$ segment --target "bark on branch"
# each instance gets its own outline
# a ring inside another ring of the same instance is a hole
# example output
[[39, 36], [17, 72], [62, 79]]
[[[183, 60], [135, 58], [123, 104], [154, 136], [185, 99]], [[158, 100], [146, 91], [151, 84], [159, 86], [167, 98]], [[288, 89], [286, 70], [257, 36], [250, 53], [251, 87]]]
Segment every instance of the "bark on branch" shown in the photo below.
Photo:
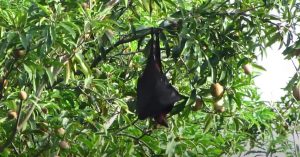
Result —
[[[161, 30], [161, 28], [148, 28], [146, 29], [140, 30], [136, 32], [133, 34], [128, 35], [120, 40], [118, 41], [110, 47], [105, 50], [104, 51], [104, 55], [108, 54], [112, 50], [120, 45], [134, 41], [144, 37], [152, 33], [153, 32], [157, 32]], [[92, 68], [96, 67], [99, 62], [103, 59], [101, 54], [99, 54], [93, 61], [90, 67]]]

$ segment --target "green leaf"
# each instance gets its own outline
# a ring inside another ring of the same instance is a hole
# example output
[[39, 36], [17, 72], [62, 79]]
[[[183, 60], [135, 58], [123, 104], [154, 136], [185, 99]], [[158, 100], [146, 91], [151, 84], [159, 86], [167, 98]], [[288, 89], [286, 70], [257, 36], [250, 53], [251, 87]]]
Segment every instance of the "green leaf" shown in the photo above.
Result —
[[124, 0], [125, 6], [126, 7], [128, 7], [128, 0]]
[[165, 46], [165, 49], [167, 57], [171, 56], [170, 55], [170, 47], [167, 39], [164, 33], [165, 32], [161, 32], [160, 34], [160, 38], [163, 42]]
[[173, 115], [175, 115], [179, 113], [184, 110], [185, 107], [188, 99], [185, 100], [176, 104], [173, 108], [170, 114]]
[[53, 68], [45, 68], [49, 81], [50, 85], [52, 86], [54, 82], [54, 76], [52, 70], [51, 69]]
[[172, 0], [165, 0], [166, 2], [170, 4], [174, 7], [177, 8], [176, 2], [175, 4]]
[[172, 52], [173, 50], [173, 54], [172, 54], [174, 59], [177, 59], [181, 54], [184, 48], [187, 41], [187, 39], [186, 38], [182, 38], [180, 41], [180, 44], [174, 48], [173, 48]]
[[75, 56], [76, 61], [78, 62], [80, 66], [83, 73], [87, 76], [89, 76], [90, 72], [90, 70], [86, 63], [85, 62], [81, 53], [76, 53]]
[[56, 31], [54, 26], [50, 26], [49, 28], [49, 32], [51, 44], [55, 41], [56, 41]]
[[214, 114], [207, 114], [204, 122], [205, 123], [204, 128], [204, 133], [207, 133], [210, 129], [212, 126], [214, 118]]
[[190, 107], [194, 104], [196, 100], [196, 94], [197, 96], [196, 92], [196, 89], [193, 89], [191, 92], [190, 96], [186, 104], [186, 106], [189, 106]]
[[70, 64], [72, 64], [68, 61], [65, 65], [65, 81], [64, 79], [65, 84], [69, 84], [69, 82], [71, 75], [71, 68]]
[[171, 138], [171, 140], [172, 141], [168, 142], [166, 150], [166, 155], [167, 153], [168, 157], [174, 156], [175, 152], [175, 149], [177, 144], [174, 139], [175, 138]]
[[73, 38], [74, 40], [76, 36], [76, 33], [70, 25], [70, 22], [62, 22], [58, 25], [64, 28], [65, 30], [69, 32], [69, 33]]
[[20, 39], [25, 50], [26, 49], [27, 50], [29, 45], [29, 41], [27, 39], [26, 34], [22, 33], [20, 33]]
[[31, 80], [33, 79], [34, 72], [32, 71], [30, 67], [29, 67], [25, 64], [24, 63], [24, 68], [27, 73], [28, 73], [30, 81]]
[[48, 6], [44, 6], [39, 4], [35, 2], [34, 4], [35, 4], [45, 13], [49, 16], [51, 13], [48, 9]]
[[272, 45], [277, 41], [279, 40], [281, 43], [283, 38], [279, 32], [276, 32], [278, 33], [274, 33], [276, 34], [271, 36], [273, 37], [269, 38], [268, 44], [267, 42], [266, 47], [270, 47]]
[[148, 13], [150, 10], [149, 5], [151, 4], [147, 2], [149, 1], [145, 0], [141, 0], [142, 2], [142, 6], [143, 4], [144, 10], [145, 8]]
[[116, 103], [117, 104], [122, 107], [120, 108], [126, 112], [126, 113], [131, 114], [135, 114], [129, 110], [127, 103], [122, 100], [118, 99], [115, 101]]
[[265, 71], [267, 70], [263, 67], [257, 64], [253, 63], [252, 62], [253, 67], [260, 70]]

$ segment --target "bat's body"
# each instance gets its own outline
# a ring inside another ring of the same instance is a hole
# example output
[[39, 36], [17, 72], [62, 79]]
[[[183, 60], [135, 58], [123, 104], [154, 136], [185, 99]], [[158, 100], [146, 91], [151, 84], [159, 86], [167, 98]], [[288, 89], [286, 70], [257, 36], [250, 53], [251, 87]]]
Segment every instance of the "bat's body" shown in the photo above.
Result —
[[180, 100], [180, 95], [176, 90], [169, 82], [167, 78], [162, 71], [162, 66], [160, 56], [159, 39], [157, 34], [156, 37], [156, 41], [152, 37], [150, 52], [148, 59], [147, 64], [142, 75], [138, 80], [137, 87], [137, 112], [139, 119], [145, 119], [148, 117], [153, 117], [157, 123], [166, 126], [168, 126], [166, 119], [166, 115], [173, 109], [174, 103]]

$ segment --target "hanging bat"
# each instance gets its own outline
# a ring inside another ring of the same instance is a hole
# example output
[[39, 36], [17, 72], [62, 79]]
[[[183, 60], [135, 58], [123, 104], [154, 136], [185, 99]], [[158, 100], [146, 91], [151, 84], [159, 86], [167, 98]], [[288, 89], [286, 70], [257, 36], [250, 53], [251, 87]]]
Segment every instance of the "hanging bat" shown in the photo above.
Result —
[[160, 53], [159, 34], [155, 32], [155, 40], [152, 33], [150, 41], [150, 51], [146, 66], [142, 74], [139, 78], [137, 84], [137, 112], [139, 119], [143, 120], [149, 117], [154, 119], [158, 124], [168, 127], [166, 116], [172, 109], [174, 105], [174, 103], [180, 100], [180, 95], [176, 89], [171, 85], [162, 70], [161, 55]]

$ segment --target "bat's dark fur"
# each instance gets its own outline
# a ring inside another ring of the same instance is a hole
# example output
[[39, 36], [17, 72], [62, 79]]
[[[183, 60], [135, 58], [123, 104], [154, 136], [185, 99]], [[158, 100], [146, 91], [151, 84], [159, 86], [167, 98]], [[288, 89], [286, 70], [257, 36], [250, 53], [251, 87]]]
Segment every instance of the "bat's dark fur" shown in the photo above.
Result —
[[159, 36], [157, 32], [156, 36], [156, 40], [152, 35], [150, 46], [150, 53], [147, 62], [146, 66], [143, 73], [138, 80], [137, 87], [137, 112], [139, 119], [143, 120], [149, 117], [153, 118], [159, 124], [163, 125], [167, 127], [168, 125], [166, 118], [166, 115], [173, 109], [174, 103], [180, 100], [180, 94], [176, 90], [169, 82], [165, 75], [162, 71], [162, 67], [160, 55]]

